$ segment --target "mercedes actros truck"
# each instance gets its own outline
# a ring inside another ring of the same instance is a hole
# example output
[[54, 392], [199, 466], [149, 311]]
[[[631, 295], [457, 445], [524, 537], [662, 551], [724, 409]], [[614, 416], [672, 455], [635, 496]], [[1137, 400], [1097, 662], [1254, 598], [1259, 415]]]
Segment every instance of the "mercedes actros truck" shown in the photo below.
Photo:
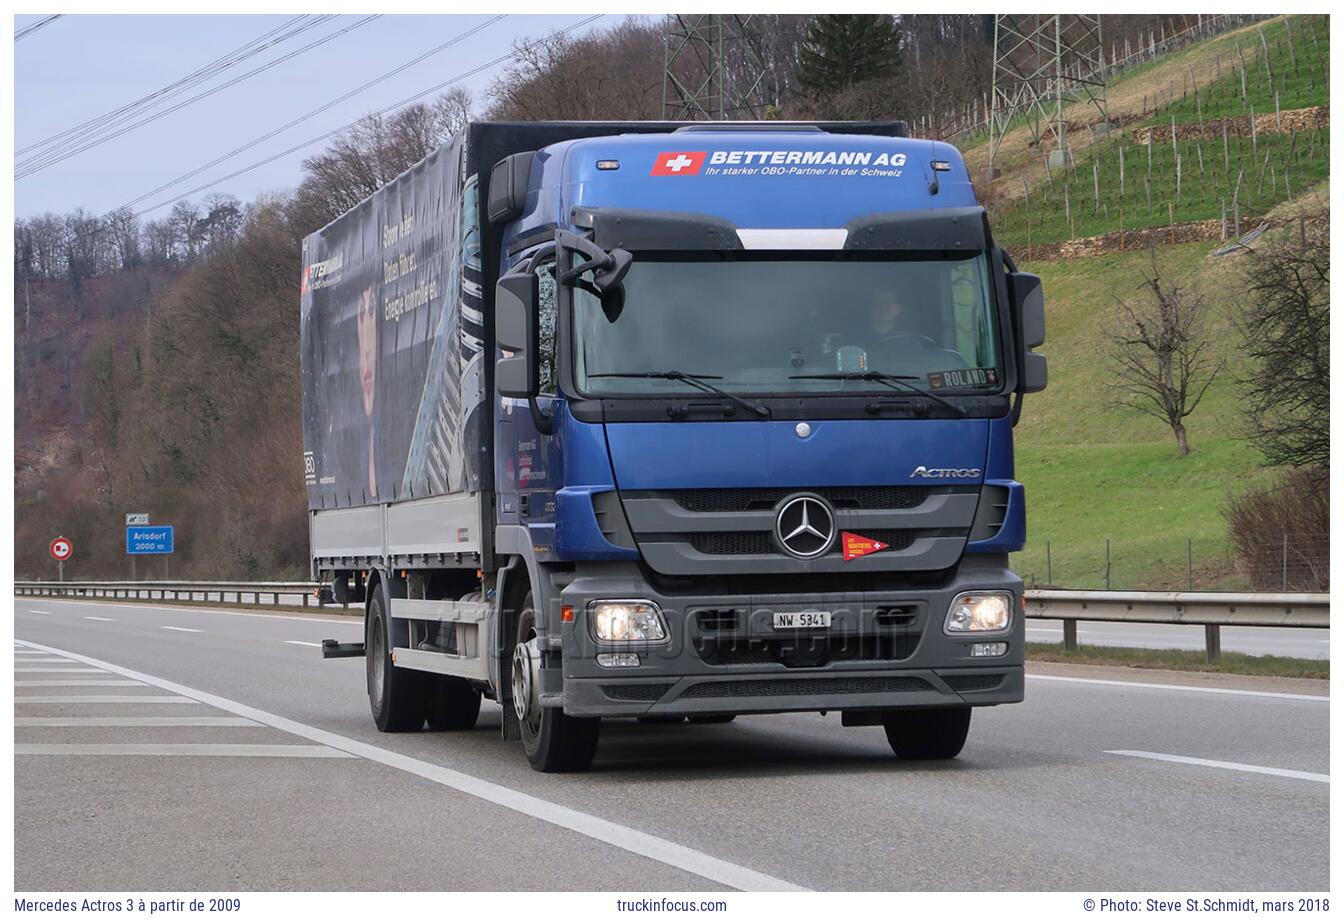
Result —
[[962, 750], [973, 708], [1023, 700], [1023, 586], [1008, 560], [1025, 543], [1025, 494], [1014, 478], [1013, 430], [1025, 396], [1046, 386], [1041, 285], [996, 244], [961, 155], [949, 144], [907, 137], [903, 123], [477, 123], [303, 243], [301, 297], [304, 446], [313, 573], [331, 599], [364, 607], [364, 641], [323, 643], [325, 657], [364, 657], [372, 717], [381, 731], [462, 730], [475, 726], [483, 697], [501, 705], [503, 730], [539, 771], [583, 770], [594, 759], [603, 720], [728, 722], [740, 714], [824, 712], [852, 726], [882, 726], [898, 758], [951, 758]]

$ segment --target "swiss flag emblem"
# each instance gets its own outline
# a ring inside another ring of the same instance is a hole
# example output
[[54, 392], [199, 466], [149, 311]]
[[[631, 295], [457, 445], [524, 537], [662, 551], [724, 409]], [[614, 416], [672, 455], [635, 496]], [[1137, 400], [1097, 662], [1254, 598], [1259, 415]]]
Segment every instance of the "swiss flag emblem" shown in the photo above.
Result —
[[841, 533], [842, 543], [843, 560], [847, 561], [886, 549], [890, 546], [885, 542], [846, 531]]
[[650, 174], [656, 176], [679, 175], [694, 175], [699, 173], [706, 155], [704, 151], [698, 152], [663, 152], [658, 154]]

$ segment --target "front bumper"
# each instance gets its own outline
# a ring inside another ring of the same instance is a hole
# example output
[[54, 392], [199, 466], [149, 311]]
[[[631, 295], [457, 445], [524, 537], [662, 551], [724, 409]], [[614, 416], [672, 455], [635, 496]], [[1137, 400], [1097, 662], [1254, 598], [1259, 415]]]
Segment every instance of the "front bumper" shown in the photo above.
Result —
[[[574, 608], [575, 618], [561, 627], [562, 667], [542, 674], [548, 702], [575, 716], [621, 716], [917, 708], [1011, 703], [1023, 700], [1024, 625], [1021, 610], [1022, 582], [997, 559], [966, 559], [947, 582], [934, 589], [735, 595], [666, 595], [652, 589], [634, 565], [581, 567], [562, 591], [559, 603]], [[594, 640], [585, 611], [591, 600], [635, 597], [654, 601], [661, 608], [669, 635], [665, 642], [654, 644], [603, 644]], [[946, 636], [942, 626], [949, 605], [958, 592], [997, 589], [1013, 594], [1013, 620], [1007, 632], [991, 636]], [[828, 630], [778, 631], [773, 628], [773, 612], [831, 610], [833, 623]], [[639, 654], [639, 667], [611, 668], [598, 664], [597, 654], [615, 651]], [[986, 641], [1007, 642], [1007, 654], [993, 658], [971, 658], [971, 645]], [[704, 617], [705, 611], [732, 611], [732, 617]]]

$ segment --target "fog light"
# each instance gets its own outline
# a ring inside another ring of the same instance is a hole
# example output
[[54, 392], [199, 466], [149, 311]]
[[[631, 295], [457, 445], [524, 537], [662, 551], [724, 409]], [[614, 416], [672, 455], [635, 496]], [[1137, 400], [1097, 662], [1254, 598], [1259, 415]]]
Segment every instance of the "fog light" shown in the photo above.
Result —
[[639, 667], [640, 661], [638, 654], [628, 653], [600, 653], [595, 657], [599, 665], [610, 668], [618, 668]]
[[1005, 631], [1011, 623], [1011, 595], [1001, 593], [969, 592], [958, 595], [950, 605], [945, 623], [945, 633], [985, 632]]
[[1008, 643], [1004, 642], [991, 642], [989, 643], [976, 643], [971, 646], [971, 657], [999, 657], [1005, 655], [1008, 649]]
[[610, 642], [623, 641], [661, 641], [667, 637], [660, 612], [655, 604], [645, 601], [595, 601], [589, 607], [594, 633], [598, 640]]

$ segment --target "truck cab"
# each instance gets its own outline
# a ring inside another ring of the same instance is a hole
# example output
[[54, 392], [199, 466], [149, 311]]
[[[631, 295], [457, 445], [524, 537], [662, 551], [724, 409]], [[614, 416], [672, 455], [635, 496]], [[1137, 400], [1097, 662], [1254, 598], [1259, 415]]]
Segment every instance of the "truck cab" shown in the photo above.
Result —
[[901, 757], [955, 757], [966, 736], [971, 708], [1023, 700], [1022, 583], [1008, 565], [1025, 540], [1025, 492], [1014, 478], [1012, 434], [1023, 396], [1045, 386], [1043, 306], [1038, 278], [1019, 272], [994, 240], [959, 152], [943, 142], [800, 125], [695, 125], [664, 132], [581, 137], [504, 157], [489, 172], [487, 216], [501, 234], [494, 304], [494, 553], [502, 562], [491, 678], [534, 763], [544, 769], [587, 765], [601, 718], [631, 717], [725, 721], [745, 712], [838, 711], [846, 725], [882, 725]]

